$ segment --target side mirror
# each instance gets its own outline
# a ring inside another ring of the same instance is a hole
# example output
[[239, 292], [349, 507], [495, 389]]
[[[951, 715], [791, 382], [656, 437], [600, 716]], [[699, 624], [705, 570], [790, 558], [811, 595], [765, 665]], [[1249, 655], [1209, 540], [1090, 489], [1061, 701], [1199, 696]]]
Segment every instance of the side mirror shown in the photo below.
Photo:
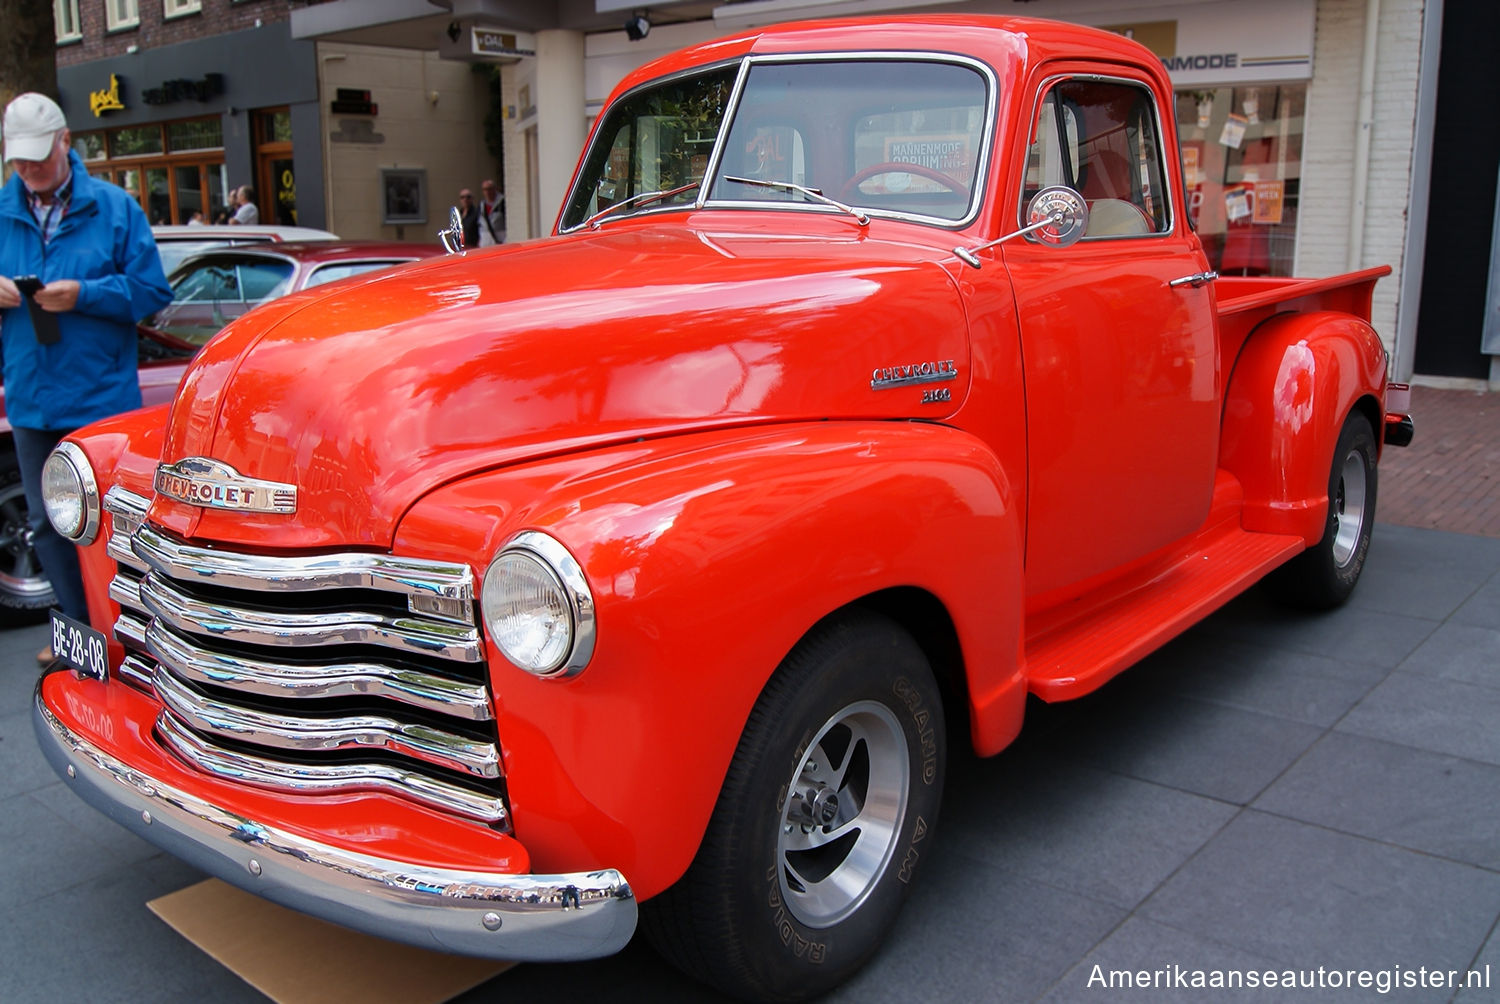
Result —
[[448, 217], [448, 227], [437, 232], [438, 237], [448, 253], [460, 253], [464, 251], [463, 227], [461, 214], [457, 206], [450, 206]]
[[1040, 190], [1030, 201], [1027, 212], [1027, 226], [989, 242], [970, 248], [954, 248], [954, 254], [976, 269], [983, 267], [976, 253], [1023, 235], [1033, 234], [1040, 243], [1060, 248], [1070, 246], [1081, 238], [1087, 230], [1089, 212], [1087, 204], [1079, 193], [1064, 186], [1054, 186]]

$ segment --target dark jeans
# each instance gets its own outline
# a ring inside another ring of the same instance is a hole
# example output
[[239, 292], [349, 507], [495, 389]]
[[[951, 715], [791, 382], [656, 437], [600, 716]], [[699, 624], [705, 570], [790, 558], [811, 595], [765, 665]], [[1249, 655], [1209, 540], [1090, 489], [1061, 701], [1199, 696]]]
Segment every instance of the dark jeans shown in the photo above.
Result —
[[28, 521], [33, 532], [33, 547], [56, 596], [57, 604], [64, 614], [84, 623], [88, 623], [88, 610], [80, 569], [77, 546], [56, 533], [47, 517], [41, 494], [41, 472], [48, 455], [60, 440], [72, 430], [37, 430], [15, 427], [13, 435], [24, 492], [28, 508]]

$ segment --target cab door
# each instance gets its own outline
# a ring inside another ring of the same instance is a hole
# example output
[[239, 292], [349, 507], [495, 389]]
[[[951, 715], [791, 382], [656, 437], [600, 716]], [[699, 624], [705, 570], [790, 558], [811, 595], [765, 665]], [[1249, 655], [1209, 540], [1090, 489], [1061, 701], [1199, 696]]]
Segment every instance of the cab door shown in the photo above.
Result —
[[1147, 82], [1127, 77], [1058, 74], [1044, 84], [1033, 112], [1024, 185], [1016, 209], [1019, 222], [1032, 193], [1047, 185], [1064, 184], [1082, 193], [1091, 210], [1089, 224], [1080, 242], [1062, 249], [1025, 237], [1001, 245], [1016, 301], [1025, 379], [1028, 466], [1027, 591], [1030, 596], [1054, 593], [1127, 563], [1196, 530], [1207, 517], [1215, 478], [1219, 421], [1215, 311], [1206, 258], [1182, 211], [1179, 182], [1168, 172], [1162, 113]]

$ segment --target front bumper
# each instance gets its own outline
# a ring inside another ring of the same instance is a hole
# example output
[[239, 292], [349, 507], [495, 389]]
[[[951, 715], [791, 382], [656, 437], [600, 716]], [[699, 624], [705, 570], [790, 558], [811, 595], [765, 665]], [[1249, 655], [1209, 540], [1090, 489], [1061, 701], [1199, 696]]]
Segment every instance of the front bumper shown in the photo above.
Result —
[[616, 870], [554, 875], [521, 874], [415, 864], [332, 845], [244, 815], [137, 770], [59, 718], [44, 700], [45, 675], [34, 692], [33, 723], [38, 742], [51, 765], [85, 801], [144, 839], [208, 873], [282, 905], [359, 931], [437, 951], [515, 961], [561, 961], [594, 958], [614, 953], [627, 944], [636, 926], [637, 904], [628, 884]]

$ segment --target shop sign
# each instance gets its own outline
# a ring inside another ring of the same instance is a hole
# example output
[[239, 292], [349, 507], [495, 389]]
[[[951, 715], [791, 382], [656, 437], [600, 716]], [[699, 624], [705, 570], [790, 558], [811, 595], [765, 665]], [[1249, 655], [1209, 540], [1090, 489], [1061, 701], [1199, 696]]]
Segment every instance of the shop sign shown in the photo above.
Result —
[[89, 103], [91, 111], [96, 118], [102, 117], [104, 112], [126, 110], [121, 95], [121, 83], [118, 75], [110, 74], [110, 86], [106, 89], [90, 92]]
[[[1312, 77], [1312, 58], [1316, 10], [1315, 0], [1259, 0], [1255, 4], [1207, 0], [1196, 5], [1137, 7], [1142, 18], [1132, 19], [1132, 8], [1120, 3], [1104, 14], [1071, 16], [1061, 11], [1049, 15], [1101, 27], [1138, 40], [1159, 58], [1177, 88], [1270, 81], [1306, 80]], [[1163, 12], [1175, 14], [1174, 20], [1161, 20]]]
[[205, 102], [224, 93], [225, 89], [223, 74], [218, 73], [208, 73], [198, 80], [180, 78], [165, 81], [156, 87], [143, 90], [141, 100], [150, 105], [161, 105], [188, 100]]
[[535, 56], [535, 40], [534, 35], [476, 26], [471, 29], [471, 51], [473, 55], [504, 59], [512, 59]]

